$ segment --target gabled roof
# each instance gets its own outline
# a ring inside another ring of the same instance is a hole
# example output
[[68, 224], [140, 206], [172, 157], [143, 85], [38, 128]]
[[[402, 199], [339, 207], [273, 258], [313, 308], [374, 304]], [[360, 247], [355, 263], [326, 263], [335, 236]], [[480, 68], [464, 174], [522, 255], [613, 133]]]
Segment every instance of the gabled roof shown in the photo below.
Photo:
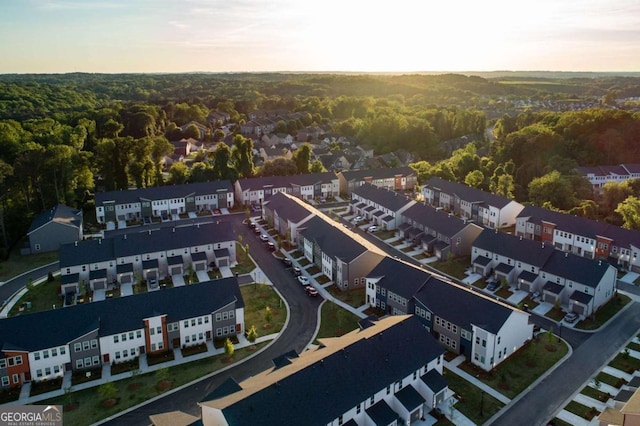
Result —
[[421, 379], [433, 392], [435, 394], [446, 388], [448, 384], [446, 380], [437, 370], [433, 369], [422, 376], [421, 375]]
[[369, 183], [365, 183], [351, 191], [356, 195], [364, 199], [369, 200], [394, 212], [398, 211], [405, 207], [409, 204], [414, 203], [410, 198], [401, 193], [400, 193], [375, 186]]
[[362, 330], [356, 330], [341, 337], [321, 340], [321, 346], [317, 349], [304, 352], [290, 364], [275, 370], [266, 371], [241, 383], [243, 390], [219, 399], [200, 403], [204, 406], [220, 409], [229, 424], [285, 424], [296, 425], [309, 424], [311, 418], [315, 424], [327, 424], [372, 395], [424, 366], [441, 355], [443, 351], [435, 340], [416, 318], [409, 316], [393, 316], [381, 320], [375, 325]]
[[190, 226], [162, 228], [96, 240], [86, 240], [75, 243], [60, 245], [60, 268], [107, 261], [122, 257], [189, 247], [205, 245], [231, 241], [235, 240], [232, 229], [223, 223], [211, 223]]
[[415, 171], [407, 166], [406, 167], [388, 168], [385, 167], [381, 168], [358, 170], [340, 172], [347, 181], [363, 181], [365, 178], [380, 179], [392, 178], [399, 175], [407, 177], [405, 176], [415, 175]]
[[324, 172], [326, 173], [304, 174], [288, 176], [275, 176], [248, 178], [238, 180], [238, 183], [243, 191], [251, 191], [260, 190], [268, 187], [279, 188], [285, 188], [297, 186], [308, 186], [318, 184], [328, 184], [337, 179], [336, 175], [331, 172]]
[[494, 230], [484, 229], [473, 243], [473, 247], [481, 250], [485, 250], [491, 253], [497, 254], [538, 267], [542, 267], [544, 265], [555, 250], [551, 244], [545, 244], [541, 242], [518, 237], [502, 232], [498, 232]]
[[608, 270], [615, 267], [605, 261], [597, 261], [572, 254], [555, 250], [541, 270], [580, 284], [595, 288], [600, 282]]
[[443, 235], [450, 237], [454, 236], [468, 226], [473, 226], [480, 227], [472, 222], [467, 222], [455, 216], [421, 203], [416, 203], [401, 213], [402, 216], [422, 225], [427, 228], [435, 230]]
[[424, 186], [424, 187], [444, 193], [452, 195], [457, 195], [460, 199], [468, 202], [484, 204], [501, 209], [514, 201], [508, 198], [490, 193], [455, 182], [451, 182], [437, 177], [432, 177]]
[[[399, 401], [408, 411], [412, 411], [420, 406], [426, 402], [424, 398], [420, 395], [412, 385], [404, 386], [403, 389], [396, 393], [396, 396]], [[436, 371], [435, 369], [430, 371]]]
[[32, 351], [63, 345], [98, 327], [100, 337], [115, 334], [144, 328], [143, 319], [155, 316], [158, 312], [167, 316], [167, 322], [174, 322], [212, 313], [236, 300], [236, 308], [245, 307], [236, 277], [232, 277], [186, 286], [164, 289], [159, 291], [109, 299], [105, 300], [8, 318], [0, 320], [0, 345], [10, 342], [27, 350]]
[[385, 288], [390, 291], [403, 297], [409, 299], [418, 292], [421, 287], [428, 281], [431, 276], [418, 268], [406, 267], [399, 261], [389, 257], [385, 257], [367, 276], [367, 278], [380, 278], [378, 285]]
[[263, 208], [269, 210], [277, 212], [280, 217], [284, 216], [293, 223], [297, 223], [312, 214], [303, 206], [293, 200], [281, 192], [278, 192], [267, 198], [263, 204]]
[[143, 199], [146, 200], [164, 200], [178, 198], [183, 198], [192, 194], [196, 196], [203, 195], [211, 195], [220, 192], [233, 192], [231, 182], [227, 180], [219, 181], [206, 182], [143, 188], [131, 190], [125, 190], [105, 192], [98, 192], [95, 196], [95, 205], [99, 207], [104, 205], [105, 202], [114, 202], [115, 204], [136, 203]]
[[306, 239], [314, 242], [320, 246], [323, 252], [332, 258], [337, 258], [347, 263], [349, 263], [364, 253], [369, 251], [369, 247], [361, 243], [333, 225], [318, 217], [313, 217], [301, 227], [300, 234]]
[[53, 222], [58, 223], [77, 228], [79, 229], [82, 225], [82, 214], [81, 210], [74, 209], [70, 207], [60, 204], [59, 204], [54, 207], [43, 212], [34, 219], [27, 233], [27, 236], [47, 224]]

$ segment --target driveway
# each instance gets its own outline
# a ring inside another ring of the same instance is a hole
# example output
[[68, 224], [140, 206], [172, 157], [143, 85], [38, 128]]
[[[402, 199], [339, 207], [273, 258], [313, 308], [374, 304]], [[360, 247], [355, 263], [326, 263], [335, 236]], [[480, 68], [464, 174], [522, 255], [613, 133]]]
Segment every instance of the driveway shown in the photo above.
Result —
[[177, 275], [172, 275], [172, 282], [174, 287], [178, 287], [185, 286], [184, 276], [180, 274], [175, 274]]

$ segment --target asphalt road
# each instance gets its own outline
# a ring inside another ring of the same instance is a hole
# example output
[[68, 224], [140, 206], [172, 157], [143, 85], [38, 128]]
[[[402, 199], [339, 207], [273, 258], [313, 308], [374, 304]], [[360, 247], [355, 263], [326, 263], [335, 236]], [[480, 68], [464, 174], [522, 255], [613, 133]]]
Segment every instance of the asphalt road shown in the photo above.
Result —
[[0, 301], [4, 301], [10, 298], [15, 293], [27, 285], [30, 279], [34, 281], [40, 278], [47, 276], [49, 272], [55, 273], [59, 271], [59, 262], [53, 262], [52, 264], [46, 265], [33, 270], [18, 276], [7, 281], [0, 285]]
[[597, 333], [591, 334], [587, 340], [574, 350], [573, 355], [519, 400], [511, 404], [492, 424], [497, 425], [546, 425], [549, 420], [553, 418], [555, 413], [562, 408], [575, 393], [579, 392], [581, 385], [586, 382], [610, 360], [631, 337], [635, 335], [640, 327], [640, 304], [632, 303], [627, 308], [607, 325]]
[[290, 318], [286, 329], [273, 344], [260, 354], [221, 373], [147, 404], [131, 412], [104, 423], [110, 425], [136, 425], [145, 426], [149, 425], [149, 415], [178, 410], [199, 416], [198, 402], [228, 378], [232, 377], [239, 382], [272, 367], [271, 360], [293, 349], [299, 353], [311, 342], [318, 324], [318, 311], [322, 298], [309, 298], [294, 277], [291, 270], [287, 268], [268, 251], [256, 234], [252, 233], [249, 227], [241, 223], [245, 214], [224, 216], [220, 221], [228, 222], [236, 234], [242, 235], [244, 244], [249, 243], [250, 254], [270, 280], [286, 299], [290, 310]]

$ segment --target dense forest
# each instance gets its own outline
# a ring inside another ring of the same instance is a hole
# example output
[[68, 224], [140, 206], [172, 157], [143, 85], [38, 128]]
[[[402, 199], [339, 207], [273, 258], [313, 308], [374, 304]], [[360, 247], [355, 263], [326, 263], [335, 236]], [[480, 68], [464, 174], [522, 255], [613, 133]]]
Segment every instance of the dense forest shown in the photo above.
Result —
[[[634, 225], [627, 212], [640, 195], [638, 184], [607, 189], [601, 199], [595, 199], [587, 183], [573, 172], [576, 166], [640, 162], [640, 119], [635, 98], [640, 96], [640, 78], [607, 76], [597, 77], [552, 78], [501, 75], [491, 78], [450, 74], [441, 75], [248, 74], [129, 74], [0, 75], [0, 188], [5, 236], [3, 254], [24, 235], [34, 215], [59, 202], [91, 211], [96, 184], [106, 190], [218, 179], [233, 179], [263, 174], [318, 172], [323, 165], [311, 162], [310, 147], [304, 143], [291, 161], [267, 162], [261, 169], [253, 166], [253, 140], [236, 133], [252, 110], [281, 110], [300, 113], [297, 121], [278, 123], [278, 131], [294, 134], [305, 126], [326, 126], [332, 133], [372, 147], [377, 155], [404, 149], [412, 154], [421, 180], [437, 175], [529, 202], [630, 226]], [[173, 141], [198, 135], [196, 127], [179, 128], [192, 121], [207, 125], [206, 141], [216, 146], [204, 155], [199, 154], [190, 168], [179, 162], [163, 171], [162, 159], [173, 152]], [[487, 126], [492, 126], [494, 138], [484, 137], [444, 158], [442, 142], [468, 134], [486, 135]], [[220, 142], [226, 134], [220, 130], [221, 123], [206, 121], [211, 111], [226, 112], [233, 124], [230, 144]]]

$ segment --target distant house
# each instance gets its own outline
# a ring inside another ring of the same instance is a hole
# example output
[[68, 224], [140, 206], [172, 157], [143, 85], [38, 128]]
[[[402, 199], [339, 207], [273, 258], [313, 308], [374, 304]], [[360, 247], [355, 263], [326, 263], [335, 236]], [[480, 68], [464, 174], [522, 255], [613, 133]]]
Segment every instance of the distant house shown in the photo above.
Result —
[[590, 182], [595, 193], [601, 193], [605, 184], [609, 182], [614, 182], [621, 183], [628, 180], [635, 179], [640, 179], [640, 164], [619, 164], [621, 165], [586, 167], [579, 167], [575, 169], [579, 174]]
[[399, 260], [387, 257], [374, 268], [367, 277], [366, 302], [392, 315], [414, 314], [448, 351], [465, 355], [470, 362], [487, 371], [492, 369], [518, 350], [533, 337], [533, 325], [529, 323], [529, 315], [515, 308], [478, 294], [456, 284], [447, 282], [419, 268]]
[[211, 111], [208, 116], [207, 118], [207, 122], [212, 125], [214, 125], [219, 122], [223, 125], [227, 124], [230, 120], [230, 114], [229, 114], [225, 112], [216, 110], [217, 111]]
[[382, 168], [362, 170], [358, 170], [342, 171], [337, 174], [340, 181], [340, 192], [349, 196], [354, 189], [366, 183], [369, 183], [375, 186], [398, 191], [402, 191], [413, 190], [417, 182], [417, 174], [409, 167], [399, 167], [395, 168]]
[[35, 218], [27, 232], [31, 254], [58, 250], [60, 245], [82, 240], [83, 238], [83, 219], [82, 210], [77, 210], [61, 204], [58, 205], [42, 213]]
[[199, 133], [199, 135], [198, 139], [200, 140], [204, 139], [204, 138], [209, 130], [208, 127], [196, 121], [191, 121], [179, 127], [183, 133], [189, 126], [194, 126], [198, 129]]
[[292, 159], [292, 152], [288, 148], [284, 148], [275, 146], [273, 147], [266, 147], [260, 148], [259, 152], [260, 157], [265, 161], [272, 161], [279, 158]]
[[352, 190], [350, 206], [351, 213], [361, 216], [366, 219], [371, 221], [372, 224], [388, 230], [395, 230], [400, 223], [399, 217], [402, 213], [416, 203], [416, 202], [406, 197], [403, 193], [383, 188], [377, 187], [368, 183], [366, 183]]
[[515, 235], [522, 237], [542, 241], [560, 250], [591, 259], [603, 259], [622, 268], [627, 268], [631, 271], [640, 272], [640, 232], [593, 220], [586, 218], [553, 211], [533, 206], [526, 206], [517, 216], [516, 220]]
[[173, 155], [180, 157], [188, 157], [191, 153], [199, 151], [203, 148], [202, 144], [194, 139], [190, 138], [188, 139], [182, 139], [179, 141], [170, 142], [174, 147], [174, 151]]
[[335, 197], [339, 195], [339, 186], [338, 179], [334, 173], [326, 172], [327, 173], [304, 174], [288, 176], [280, 176], [260, 177], [241, 179], [237, 180], [234, 184], [236, 199], [240, 204], [247, 206], [254, 204], [260, 204], [269, 197], [277, 192], [285, 192], [304, 200], [310, 200], [320, 197]]
[[[274, 367], [240, 383], [231, 378], [224, 382], [200, 402], [201, 419], [196, 422], [204, 426], [225, 425], [303, 425], [312, 424], [336, 426], [413, 424], [421, 419], [435, 421], [428, 413], [452, 395], [443, 376], [443, 351], [416, 318], [405, 316], [381, 319], [364, 328], [333, 339], [321, 339], [319, 347], [301, 353], [289, 352], [274, 359]], [[151, 416], [154, 425], [186, 426], [192, 422], [181, 413], [173, 412]]]
[[434, 176], [422, 188], [422, 194], [427, 203], [437, 208], [442, 208], [461, 217], [474, 220], [478, 223], [494, 228], [508, 227], [515, 224], [517, 215], [523, 210], [524, 206], [511, 199], [490, 193], [455, 182], [451, 182]]

